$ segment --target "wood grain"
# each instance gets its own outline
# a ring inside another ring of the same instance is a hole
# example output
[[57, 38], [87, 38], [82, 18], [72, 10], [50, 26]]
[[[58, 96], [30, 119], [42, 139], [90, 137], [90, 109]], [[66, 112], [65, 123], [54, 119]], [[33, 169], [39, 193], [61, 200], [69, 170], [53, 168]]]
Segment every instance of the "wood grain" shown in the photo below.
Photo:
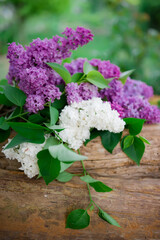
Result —
[[[65, 220], [68, 213], [77, 208], [83, 208], [87, 207], [89, 200], [87, 189], [85, 183], [81, 182], [78, 177], [74, 177], [69, 183], [61, 183], [54, 181], [47, 187], [42, 179], [28, 179], [22, 172], [18, 171], [19, 164], [15, 161], [6, 160], [1, 152], [0, 155], [0, 239], [5, 240], [11, 239], [30, 240], [34, 239], [43, 240], [48, 240], [53, 239], [58, 240], [62, 239], [75, 240], [87, 239], [116, 240], [160, 240], [160, 149], [160, 125], [146, 125], [143, 130], [141, 135], [147, 138], [152, 144], [146, 146], [146, 150], [140, 166], [138, 166], [125, 155], [121, 150], [119, 144], [115, 149], [112, 155], [101, 147], [100, 139], [96, 139], [89, 143], [86, 147], [82, 148], [81, 152], [89, 157], [85, 162], [88, 173], [116, 190], [109, 193], [96, 193], [92, 188], [91, 191], [94, 199], [98, 205], [116, 219], [123, 228], [117, 228], [108, 224], [99, 218], [96, 209], [89, 213], [91, 217], [91, 223], [88, 228], [81, 230], [77, 230], [65, 229]], [[77, 162], [68, 170], [74, 173], [78, 173], [82, 172], [81, 164]]]

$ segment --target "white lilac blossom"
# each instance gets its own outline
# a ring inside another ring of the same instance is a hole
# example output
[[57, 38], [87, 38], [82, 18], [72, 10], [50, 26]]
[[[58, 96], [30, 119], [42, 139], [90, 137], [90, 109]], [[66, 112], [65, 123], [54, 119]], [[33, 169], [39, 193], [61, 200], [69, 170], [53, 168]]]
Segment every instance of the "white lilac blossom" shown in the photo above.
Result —
[[89, 100], [84, 100], [78, 103], [75, 102], [70, 105], [65, 107], [62, 111], [60, 115], [60, 119], [59, 124], [65, 129], [58, 133], [63, 141], [69, 144], [69, 147], [76, 150], [80, 148], [85, 140], [90, 138], [90, 129], [96, 128], [98, 130], [108, 130], [111, 132], [118, 133], [124, 130], [125, 122], [119, 117], [119, 113], [115, 110], [111, 110], [111, 104], [108, 102], [104, 102], [99, 98], [93, 98]]
[[[19, 160], [17, 161], [21, 163], [21, 167], [19, 169], [24, 171], [25, 174], [30, 178], [31, 178], [39, 174], [39, 168], [37, 162], [37, 153], [42, 150], [44, 145], [45, 145], [45, 142], [42, 144], [27, 143], [23, 143], [13, 148], [7, 149], [6, 150], [4, 149], [8, 144], [11, 140], [12, 139], [8, 139], [8, 143], [4, 146], [2, 151], [5, 155], [7, 159], [8, 158], [11, 160], [15, 160], [13, 159]], [[47, 135], [46, 139], [48, 137]]]

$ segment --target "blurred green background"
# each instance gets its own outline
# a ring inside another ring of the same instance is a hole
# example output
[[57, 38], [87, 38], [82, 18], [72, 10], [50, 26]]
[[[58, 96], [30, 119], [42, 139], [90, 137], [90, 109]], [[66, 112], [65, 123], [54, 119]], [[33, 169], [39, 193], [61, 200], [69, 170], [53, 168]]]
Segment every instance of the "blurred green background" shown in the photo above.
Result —
[[8, 63], [6, 59], [7, 47], [7, 43], [16, 42], [26, 45], [33, 39], [39, 37], [42, 39], [46, 37], [50, 38], [54, 35], [62, 32], [66, 26], [72, 27], [83, 26], [91, 29], [95, 36], [93, 41], [84, 47], [79, 49], [73, 53], [73, 58], [79, 57], [98, 58], [109, 60], [113, 63], [117, 64], [123, 71], [131, 69], [136, 69], [133, 76], [136, 79], [141, 80], [153, 86], [156, 94], [160, 94], [160, 0], [0, 0], [0, 79], [6, 76], [8, 69]]

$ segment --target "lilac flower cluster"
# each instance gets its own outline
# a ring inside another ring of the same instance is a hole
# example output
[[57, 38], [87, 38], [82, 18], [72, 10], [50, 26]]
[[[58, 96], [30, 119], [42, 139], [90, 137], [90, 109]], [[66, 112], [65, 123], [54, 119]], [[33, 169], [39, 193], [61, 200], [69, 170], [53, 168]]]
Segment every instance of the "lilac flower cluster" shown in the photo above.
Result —
[[140, 97], [125, 97], [118, 103], [122, 106], [124, 113], [123, 117], [132, 117], [137, 118], [144, 119], [148, 122], [146, 123], [159, 123], [160, 121], [160, 111], [157, 106], [154, 106], [149, 103], [148, 100], [143, 98], [139, 96]]
[[111, 103], [111, 106], [112, 110], [116, 110], [119, 114], [120, 118], [123, 118], [125, 113], [124, 112], [124, 108], [120, 106], [120, 105], [115, 102]]
[[122, 118], [131, 117], [137, 118], [146, 119], [148, 123], [156, 123], [160, 122], [160, 111], [157, 106], [152, 106], [147, 99], [153, 96], [153, 91], [152, 87], [148, 86], [144, 83], [140, 81], [133, 80], [129, 78], [128, 78], [125, 85], [123, 85], [120, 81], [116, 80], [112, 80], [109, 85], [110, 85], [110, 88], [101, 90], [100, 94], [102, 99], [103, 97], [107, 98], [107, 100], [111, 102], [112, 106], [114, 109], [118, 110], [117, 107], [114, 108], [114, 104], [116, 107], [117, 105], [122, 107], [121, 112], [120, 114]]
[[76, 83], [72, 83], [74, 82], [67, 84], [66, 89], [67, 99], [67, 103], [70, 104], [74, 102], [81, 102], [83, 100], [88, 100], [93, 98], [94, 97], [98, 97], [100, 96], [97, 87], [89, 83], [82, 83], [79, 85]]
[[[71, 104], [73, 102], [79, 102], [83, 100], [87, 100], [96, 97], [100, 97], [103, 99], [107, 99], [111, 104], [112, 109], [117, 110], [122, 118], [129, 117], [141, 118], [146, 119], [148, 123], [155, 123], [160, 122], [160, 110], [156, 106], [152, 106], [147, 100], [153, 95], [153, 89], [149, 86], [143, 82], [134, 80], [128, 78], [124, 86], [118, 79], [120, 75], [120, 68], [108, 61], [102, 61], [98, 59], [93, 59], [89, 61], [91, 65], [95, 66], [99, 72], [101, 72], [104, 78], [114, 78], [110, 83], [110, 88], [103, 89], [99, 93], [97, 88], [92, 89], [92, 91], [88, 89], [88, 86], [93, 84], [89, 84], [84, 88], [85, 85], [80, 84], [79, 86], [75, 83], [68, 84], [66, 88], [67, 100], [68, 104]], [[65, 66], [70, 72], [72, 74], [79, 72], [83, 72], [83, 64], [87, 59], [80, 58], [75, 60], [70, 63], [66, 63]]]
[[125, 85], [124, 86], [124, 94], [131, 97], [132, 96], [142, 96], [147, 99], [148, 99], [153, 96], [153, 88], [150, 86], [149, 86], [143, 82], [141, 81], [134, 80], [130, 78], [128, 78]]
[[24, 91], [27, 95], [26, 106], [29, 112], [36, 112], [44, 108], [44, 104], [49, 101], [53, 101], [60, 98], [61, 93], [56, 85], [62, 82], [62, 80], [60, 76], [45, 63], [50, 62], [54, 62], [61, 63], [62, 59], [68, 58], [71, 54], [71, 50], [75, 49], [79, 46], [86, 44], [93, 39], [93, 34], [92, 36], [91, 31], [82, 27], [77, 27], [77, 29], [75, 30], [68, 28], [62, 33], [65, 37], [55, 36], [51, 39], [47, 39], [42, 40], [38, 38], [24, 48], [21, 44], [11, 43], [8, 48], [8, 52], [7, 57], [10, 63], [9, 72], [7, 78], [10, 84], [12, 84], [14, 80], [18, 84], [19, 88]]

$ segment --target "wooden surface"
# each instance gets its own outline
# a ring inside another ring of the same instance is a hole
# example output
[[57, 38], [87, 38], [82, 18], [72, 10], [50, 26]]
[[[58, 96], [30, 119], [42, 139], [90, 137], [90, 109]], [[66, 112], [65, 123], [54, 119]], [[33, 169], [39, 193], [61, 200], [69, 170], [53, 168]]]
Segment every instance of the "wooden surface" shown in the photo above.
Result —
[[[82, 153], [88, 156], [89, 160], [85, 161], [85, 165], [89, 173], [95, 178], [100, 180], [116, 190], [109, 193], [97, 193], [91, 188], [93, 198], [98, 205], [116, 219], [123, 228], [117, 228], [106, 223], [97, 216], [97, 210], [90, 213], [91, 217], [91, 222], [88, 228], [81, 230], [77, 230], [65, 229], [65, 220], [68, 213], [77, 208], [85, 208], [89, 202], [88, 192], [85, 184], [75, 177], [69, 183], [61, 183], [54, 181], [47, 187], [42, 179], [28, 179], [22, 172], [18, 171], [18, 165], [16, 161], [12, 161], [5, 159], [2, 153], [0, 153], [0, 240], [6, 240], [10, 239], [21, 240], [80, 240], [84, 239], [91, 240], [91, 239], [102, 240], [160, 240], [160, 148], [160, 125], [146, 125], [141, 135], [147, 138], [152, 144], [146, 146], [146, 150], [140, 166], [137, 166], [122, 153], [118, 145], [112, 155], [103, 149], [99, 139], [94, 140], [82, 149]], [[82, 172], [82, 168], [80, 163], [74, 163], [69, 172], [78, 173]]]

